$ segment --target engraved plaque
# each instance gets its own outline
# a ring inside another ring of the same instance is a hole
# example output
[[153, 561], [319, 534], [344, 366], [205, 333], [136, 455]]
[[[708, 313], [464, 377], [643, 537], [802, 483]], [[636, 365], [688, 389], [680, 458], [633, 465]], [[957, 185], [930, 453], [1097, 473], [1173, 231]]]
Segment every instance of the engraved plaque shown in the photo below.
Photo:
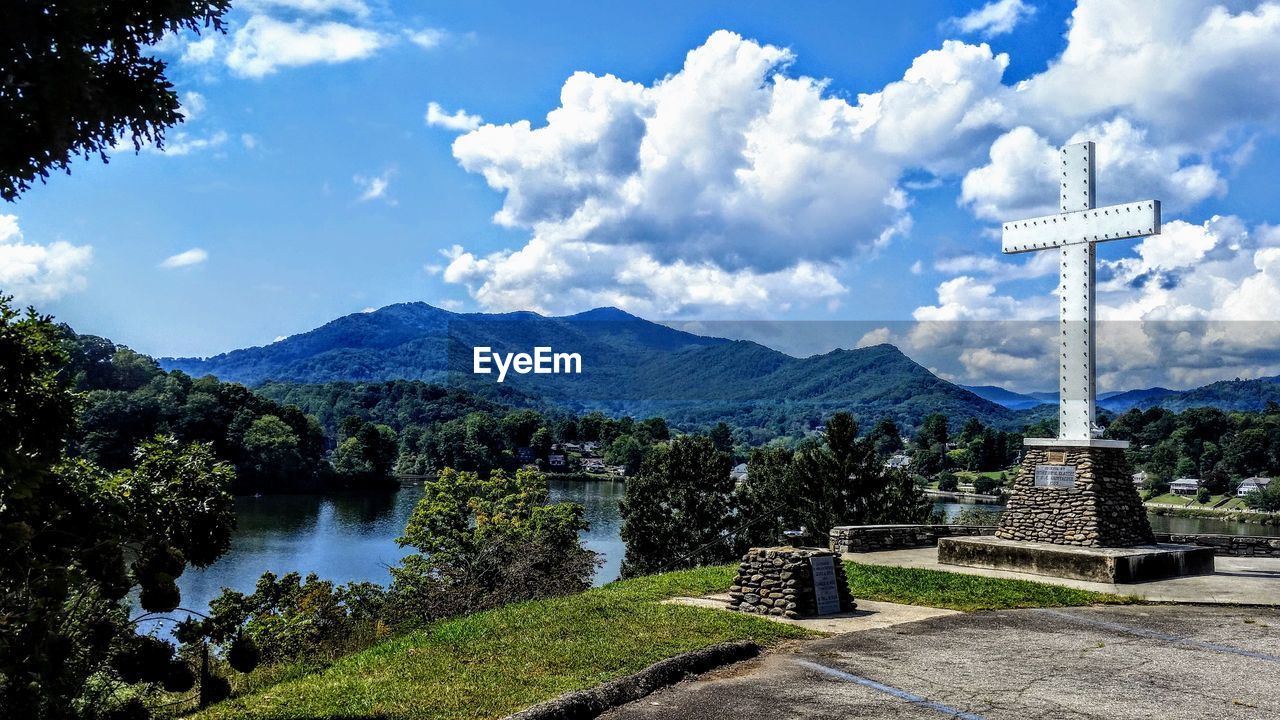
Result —
[[840, 612], [841, 608], [833, 557], [828, 555], [810, 558], [816, 605], [818, 615], [826, 615]]
[[1049, 450], [1047, 453], [1047, 462], [1050, 464], [1062, 465], [1066, 463], [1066, 451], [1061, 451]]
[[1061, 488], [1071, 488], [1075, 486], [1075, 467], [1070, 465], [1052, 464], [1038, 464], [1035, 468], [1034, 486], [1038, 487]]

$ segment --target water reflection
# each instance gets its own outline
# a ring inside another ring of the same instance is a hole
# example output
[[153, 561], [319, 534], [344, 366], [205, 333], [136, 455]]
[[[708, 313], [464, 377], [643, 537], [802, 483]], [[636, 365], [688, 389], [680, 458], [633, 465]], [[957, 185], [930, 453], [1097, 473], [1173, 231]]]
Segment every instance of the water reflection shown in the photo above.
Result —
[[[390, 580], [389, 568], [410, 552], [396, 544], [422, 492], [421, 484], [406, 484], [397, 493], [354, 496], [283, 495], [236, 498], [237, 525], [230, 551], [207, 569], [189, 569], [179, 579], [184, 607], [204, 611], [224, 587], [250, 593], [262, 573], [270, 571], [280, 575], [295, 571], [305, 576], [309, 571], [336, 582], [369, 581], [385, 584]], [[618, 505], [626, 489], [622, 481], [579, 482], [557, 481], [551, 483], [552, 501], [576, 501], [584, 506], [591, 529], [582, 536], [587, 547], [605, 556], [594, 578], [596, 585], [617, 579], [624, 550], [620, 537], [621, 522]]]

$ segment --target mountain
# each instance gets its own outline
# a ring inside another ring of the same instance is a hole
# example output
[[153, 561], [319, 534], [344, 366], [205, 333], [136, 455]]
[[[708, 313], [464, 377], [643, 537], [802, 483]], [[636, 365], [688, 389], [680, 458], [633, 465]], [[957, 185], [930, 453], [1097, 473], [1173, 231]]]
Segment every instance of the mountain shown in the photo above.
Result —
[[1057, 402], [1057, 393], [1035, 393], [1023, 394], [990, 385], [980, 386], [962, 386], [962, 387], [985, 399], [1013, 410], [1023, 410], [1035, 407], [1042, 404]]
[[1146, 389], [1135, 390], [1107, 393], [1099, 396], [1098, 405], [1114, 412], [1123, 412], [1135, 407], [1142, 409], [1160, 404], [1162, 400], [1185, 394], [1182, 392], [1161, 387], [1154, 387]]
[[[840, 409], [852, 411], [867, 424], [888, 416], [910, 430], [929, 412], [945, 412], [958, 422], [971, 417], [1008, 429], [1021, 427], [1016, 412], [939, 378], [890, 345], [835, 351], [801, 360], [753, 342], [701, 336], [654, 323], [610, 307], [562, 317], [547, 317], [531, 312], [496, 314], [454, 313], [422, 303], [406, 303], [336, 319], [316, 329], [265, 346], [242, 349], [207, 358], [162, 358], [163, 367], [253, 385], [269, 381], [296, 383], [359, 382], [405, 379], [442, 383], [492, 397], [495, 390], [514, 387], [560, 406], [637, 414], [663, 414], [678, 422], [703, 423], [732, 418], [744, 427], [796, 428]], [[487, 346], [495, 353], [531, 353], [537, 345], [581, 356], [581, 372], [561, 374], [507, 374], [503, 384], [496, 383], [496, 374], [473, 373], [474, 348]]]

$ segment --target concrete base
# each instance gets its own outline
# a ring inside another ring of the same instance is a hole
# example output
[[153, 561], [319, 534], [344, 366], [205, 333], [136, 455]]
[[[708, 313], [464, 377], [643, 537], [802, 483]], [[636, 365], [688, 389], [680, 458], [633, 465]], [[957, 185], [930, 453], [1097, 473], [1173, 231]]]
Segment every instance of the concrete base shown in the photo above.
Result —
[[1011, 571], [1105, 583], [1136, 583], [1190, 575], [1212, 574], [1214, 570], [1214, 554], [1212, 548], [1183, 545], [1159, 544], [1122, 548], [1102, 548], [1070, 546], [1003, 539], [992, 537], [940, 538], [938, 545], [938, 563], [945, 565], [954, 565]]

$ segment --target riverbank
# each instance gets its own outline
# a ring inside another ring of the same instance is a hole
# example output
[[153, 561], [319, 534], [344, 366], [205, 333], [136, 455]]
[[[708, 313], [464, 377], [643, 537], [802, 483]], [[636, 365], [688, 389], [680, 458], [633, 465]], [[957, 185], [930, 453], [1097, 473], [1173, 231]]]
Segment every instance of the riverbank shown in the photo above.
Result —
[[1280, 526], [1280, 513], [1272, 513], [1225, 508], [1199, 507], [1190, 508], [1158, 503], [1149, 503], [1143, 503], [1150, 515], [1195, 519], [1199, 518], [1220, 520], [1230, 522], [1249, 523], [1261, 525]]
[[[270, 686], [214, 706], [196, 716], [199, 720], [291, 718], [392, 718], [410, 720], [454, 720], [499, 717], [543, 701], [631, 674], [665, 658], [725, 641], [752, 640], [766, 646], [814, 635], [810, 631], [755, 616], [661, 602], [672, 597], [698, 597], [727, 591], [736, 567], [719, 566], [620, 581], [573, 596], [524, 603], [445, 621], [339, 660], [324, 670]], [[847, 580], [855, 597], [962, 610], [1070, 606], [1132, 602], [1127, 598], [1026, 581], [976, 577], [936, 571], [847, 563]]]

